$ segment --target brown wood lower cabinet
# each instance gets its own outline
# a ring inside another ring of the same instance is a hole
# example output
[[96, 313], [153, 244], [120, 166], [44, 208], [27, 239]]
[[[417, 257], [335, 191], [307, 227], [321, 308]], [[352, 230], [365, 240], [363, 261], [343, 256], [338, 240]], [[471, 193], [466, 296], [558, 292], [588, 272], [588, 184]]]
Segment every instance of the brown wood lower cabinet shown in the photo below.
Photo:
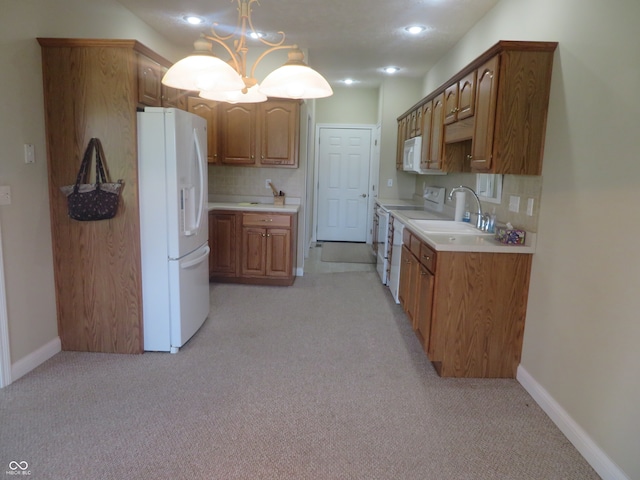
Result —
[[399, 296], [403, 307], [424, 349], [439, 375], [446, 377], [514, 378], [520, 362], [531, 265], [531, 255], [523, 254], [434, 251], [409, 230], [404, 230]]
[[246, 283], [278, 285], [290, 285], [295, 281], [297, 224], [297, 214], [293, 213], [214, 211], [209, 212], [209, 231], [211, 251], [210, 266], [210, 277], [211, 281]]

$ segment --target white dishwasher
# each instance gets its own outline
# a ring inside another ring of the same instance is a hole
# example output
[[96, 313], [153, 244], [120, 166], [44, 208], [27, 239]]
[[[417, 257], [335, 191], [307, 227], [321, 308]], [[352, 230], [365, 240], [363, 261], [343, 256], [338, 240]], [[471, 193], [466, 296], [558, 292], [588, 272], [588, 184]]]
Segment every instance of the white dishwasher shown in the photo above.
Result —
[[389, 213], [384, 207], [377, 207], [378, 222], [377, 245], [377, 251], [376, 268], [383, 285], [388, 285], [388, 277], [387, 279], [389, 248], [388, 239]]
[[391, 260], [388, 286], [396, 303], [400, 303], [398, 296], [400, 273], [400, 260], [401, 256], [403, 231], [405, 226], [397, 217], [394, 217], [393, 227], [394, 225], [393, 235], [393, 239], [391, 247]]
[[[388, 283], [389, 288], [396, 303], [400, 303], [398, 296], [400, 277], [400, 263], [403, 241], [403, 231], [405, 227], [400, 218], [394, 215], [393, 222], [393, 240], [390, 246], [390, 267]], [[425, 187], [423, 194], [424, 202], [424, 208], [418, 218], [438, 220], [447, 219], [443, 214], [445, 195], [445, 187]]]

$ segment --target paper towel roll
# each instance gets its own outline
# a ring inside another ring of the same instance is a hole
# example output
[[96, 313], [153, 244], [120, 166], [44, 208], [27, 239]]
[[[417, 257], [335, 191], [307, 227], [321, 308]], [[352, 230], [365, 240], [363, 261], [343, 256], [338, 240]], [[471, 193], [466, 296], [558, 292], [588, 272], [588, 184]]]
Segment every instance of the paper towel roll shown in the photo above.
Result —
[[455, 208], [454, 221], [462, 221], [465, 212], [466, 200], [466, 193], [463, 191], [455, 191]]

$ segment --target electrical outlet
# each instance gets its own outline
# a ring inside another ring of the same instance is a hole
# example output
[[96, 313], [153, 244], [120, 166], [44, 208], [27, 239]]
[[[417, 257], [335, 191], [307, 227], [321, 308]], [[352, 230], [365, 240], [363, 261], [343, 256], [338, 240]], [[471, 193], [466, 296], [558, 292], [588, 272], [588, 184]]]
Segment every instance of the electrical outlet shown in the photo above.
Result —
[[520, 198], [519, 196], [510, 196], [509, 203], [509, 211], [517, 213], [519, 212]]
[[0, 186], [0, 205], [7, 205], [11, 204], [11, 194], [10, 187], [8, 186]]
[[534, 200], [534, 198], [528, 198], [527, 204], [527, 208], [526, 212], [528, 216], [533, 216]]
[[389, 178], [391, 179], [388, 179], [387, 183], [387, 187], [392, 187], [393, 185], [393, 179]]
[[266, 179], [265, 182], [265, 188], [267, 189], [271, 189], [270, 184], [271, 183], [271, 179]]
[[26, 164], [30, 164], [35, 163], [35, 152], [34, 145], [32, 144], [24, 144], [24, 160]]

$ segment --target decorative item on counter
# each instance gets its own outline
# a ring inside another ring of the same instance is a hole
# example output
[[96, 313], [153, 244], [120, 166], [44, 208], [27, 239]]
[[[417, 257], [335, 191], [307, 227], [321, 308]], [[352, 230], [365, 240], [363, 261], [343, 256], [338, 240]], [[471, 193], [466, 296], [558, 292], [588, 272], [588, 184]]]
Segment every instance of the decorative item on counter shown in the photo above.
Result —
[[274, 197], [274, 205], [284, 205], [285, 201], [285, 195], [283, 191], [278, 191], [273, 184], [273, 183], [269, 182], [269, 185], [272, 190]]
[[525, 241], [526, 231], [519, 229], [514, 228], [512, 224], [509, 222], [505, 225], [496, 226], [495, 238], [500, 242], [504, 244], [511, 245], [524, 245]]

